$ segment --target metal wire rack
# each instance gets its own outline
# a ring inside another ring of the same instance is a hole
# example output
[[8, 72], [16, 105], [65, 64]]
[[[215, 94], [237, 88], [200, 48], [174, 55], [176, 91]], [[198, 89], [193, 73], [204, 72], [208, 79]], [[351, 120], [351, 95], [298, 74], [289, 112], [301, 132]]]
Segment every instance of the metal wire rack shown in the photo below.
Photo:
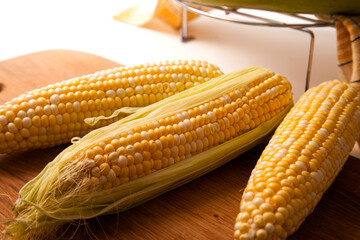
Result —
[[[309, 34], [310, 38], [309, 53], [307, 65], [307, 69], [305, 83], [305, 92], [309, 87], [312, 62], [314, 49], [315, 35], [313, 31], [308, 28], [333, 26], [334, 22], [327, 16], [322, 16], [325, 18], [318, 18], [311, 14], [275, 13], [285, 15], [295, 21], [289, 22], [281, 21], [274, 19], [261, 16], [261, 10], [259, 10], [260, 14], [255, 14], [244, 12], [242, 8], [218, 7], [210, 6], [179, 0], [172, 0], [182, 7], [182, 17], [181, 40], [184, 42], [194, 39], [188, 35], [188, 24], [187, 17], [188, 11], [208, 17], [225, 21], [248, 25], [268, 27], [276, 27], [289, 28]], [[330, 20], [322, 20], [327, 18]]]

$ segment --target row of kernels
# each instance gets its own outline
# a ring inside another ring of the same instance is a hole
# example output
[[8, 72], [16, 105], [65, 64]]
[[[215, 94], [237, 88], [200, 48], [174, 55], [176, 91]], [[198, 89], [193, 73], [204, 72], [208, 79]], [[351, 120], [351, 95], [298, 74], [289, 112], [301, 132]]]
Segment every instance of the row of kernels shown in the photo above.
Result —
[[70, 114], [68, 113], [53, 115], [34, 116], [32, 118], [26, 117], [23, 119], [16, 117], [12, 122], [5, 124], [6, 120], [0, 123], [2, 127], [3, 131], [17, 132], [19, 130], [23, 128], [31, 128], [32, 126], [39, 127], [43, 126], [44, 127], [73, 123], [74, 124], [81, 124], [85, 118], [94, 117], [101, 115], [107, 115], [111, 113], [110, 111], [106, 111], [100, 110], [101, 111], [84, 112], [86, 113], [81, 112], [77, 113], [74, 112]]
[[182, 68], [189, 68], [195, 66], [201, 67], [208, 68], [213, 71], [218, 69], [217, 67], [208, 63], [204, 61], [192, 61], [194, 60], [189, 61], [185, 60], [186, 61], [180, 60], [182, 61], [170, 61], [172, 62], [167, 61], [155, 63], [144, 64], [140, 64], [132, 66], [126, 67], [120, 67], [103, 71], [96, 72], [96, 73], [85, 76], [87, 79], [91, 76], [95, 77], [99, 76], [103, 76], [112, 77], [113, 74], [116, 77], [132, 77], [144, 74], [166, 73], [169, 72], [182, 72]]
[[7, 133], [5, 135], [1, 134], [0, 139], [6, 138], [6, 141], [0, 143], [0, 149], [5, 152], [11, 152], [12, 150], [29, 149], [34, 146], [40, 147], [44, 147], [57, 145], [68, 142], [74, 137], [84, 133], [80, 131], [69, 131], [69, 132], [58, 134], [39, 135], [35, 135], [27, 137], [22, 137], [19, 133], [15, 134]]
[[214, 70], [213, 68], [217, 69], [217, 68], [203, 61], [174, 61], [168, 62], [170, 61], [163, 61], [165, 62], [153, 63], [155, 64], [136, 65], [129, 69], [135, 69], [135, 71], [131, 71], [131, 73], [133, 72], [137, 74], [138, 75], [147, 73], [152, 74], [160, 71], [160, 72], [164, 73], [171, 72], [177, 73], [178, 72], [183, 72], [184, 68], [190, 69], [194, 66], [200, 67], [209, 68], [212, 70]]
[[263, 80], [259, 83], [253, 86], [259, 91], [257, 92], [264, 92], [268, 89], [278, 84], [279, 82], [279, 76], [274, 74], [270, 75], [272, 76], [267, 76], [266, 78], [262, 79]]
[[121, 107], [122, 103], [120, 98], [120, 104], [118, 101], [111, 99], [105, 99], [93, 101], [91, 100], [87, 102], [85, 101], [70, 103], [65, 104], [61, 103], [58, 105], [45, 105], [44, 107], [36, 106], [34, 109], [30, 108], [25, 111], [20, 109], [16, 115], [13, 111], [7, 111], [2, 115], [0, 115], [0, 124], [4, 125], [10, 122], [15, 121], [16, 118], [25, 119], [31, 118], [36, 116], [39, 117], [61, 114], [71, 114], [76, 113], [80, 114], [82, 112], [99, 110], [104, 111], [108, 114], [111, 114], [113, 109]]
[[[81, 136], [87, 133], [92, 127], [83, 122], [84, 123], [74, 122], [66, 113], [64, 117], [56, 118], [57, 123], [54, 126], [55, 119], [51, 120], [53, 115], [49, 115], [49, 120], [44, 116], [41, 118], [35, 119], [28, 124], [23, 124], [22, 128], [16, 125], [11, 123], [7, 126], [3, 128], [4, 133], [0, 133], [1, 149], [10, 152], [13, 150], [25, 150], [37, 146], [41, 147], [52, 146], [68, 142], [75, 136]], [[101, 121], [94, 126], [97, 127], [103, 126], [110, 123], [107, 121]], [[34, 145], [35, 141], [41, 143], [41, 145]], [[10, 147], [10, 150], [5, 148]]]
[[262, 103], [267, 101], [271, 98], [277, 96], [277, 95], [282, 93], [283, 92], [278, 91], [281, 87], [279, 84], [279, 77], [280, 76], [276, 75], [275, 76], [268, 79], [261, 79], [262, 82], [253, 82], [247, 86], [244, 86], [250, 88], [249, 90], [244, 92], [243, 89], [239, 89], [243, 96], [247, 98], [247, 100], [242, 100], [246, 103], [251, 99], [255, 100], [257, 104], [262, 105]]
[[[28, 100], [36, 103], [37, 105], [42, 106], [50, 102], [56, 104], [60, 102], [68, 102], [78, 98], [78, 100], [85, 99], [92, 98], [96, 97], [101, 98], [105, 96], [111, 97], [115, 97], [114, 91], [115, 85], [120, 83], [129, 82], [127, 85], [135, 87], [136, 86], [132, 78], [128, 81], [123, 81], [129, 79], [118, 79], [118, 81], [110, 79], [111, 80], [101, 82], [100, 80], [93, 82], [87, 82], [87, 85], [81, 84], [80, 85], [78, 80], [72, 79], [73, 80], [64, 81], [60, 84], [56, 84], [45, 87], [39, 90], [36, 90], [31, 93], [32, 95]], [[16, 101], [13, 99], [12, 103], [16, 103], [20, 100], [25, 98], [15, 98]], [[197, 81], [197, 78], [189, 78], [193, 81]], [[74, 84], [72, 86], [68, 87], [66, 83]], [[48, 87], [56, 87], [54, 90]], [[167, 78], [169, 78], [174, 81], [171, 76]], [[205, 81], [202, 77], [200, 81]], [[89, 86], [94, 89], [90, 90]], [[179, 86], [180, 90], [183, 87]], [[98, 88], [99, 91], [94, 90]], [[218, 72], [217, 75], [221, 75]], [[29, 94], [24, 96], [30, 96]], [[74, 85], [79, 84], [78, 86]]]
[[33, 124], [33, 125], [27, 128], [22, 128], [18, 129], [14, 124], [10, 125], [5, 133], [0, 133], [6, 135], [19, 133], [24, 136], [22, 137], [26, 137], [26, 133], [28, 133], [31, 135], [45, 135], [49, 133], [65, 133], [63, 132], [78, 130], [78, 131], [82, 130], [86, 130], [90, 128], [90, 126], [84, 123], [73, 122], [61, 123], [51, 126], [53, 125], [40, 125], [40, 121], [38, 125]]

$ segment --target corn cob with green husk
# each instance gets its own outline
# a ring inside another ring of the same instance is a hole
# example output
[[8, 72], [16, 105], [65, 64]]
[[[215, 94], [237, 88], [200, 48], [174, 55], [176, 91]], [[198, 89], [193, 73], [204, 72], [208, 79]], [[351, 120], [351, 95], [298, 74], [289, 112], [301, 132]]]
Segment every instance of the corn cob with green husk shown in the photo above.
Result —
[[236, 220], [234, 239], [284, 239], [296, 231], [304, 220], [313, 210], [342, 168], [348, 157], [356, 141], [360, 136], [360, 93], [348, 83], [337, 81], [330, 81], [308, 90], [299, 100], [280, 125], [262, 154], [251, 175], [241, 200], [240, 211]]
[[13, 210], [16, 218], [8, 222], [7, 234], [14, 237], [40, 236], [52, 226], [56, 226], [79, 219], [87, 219], [124, 210], [142, 203], [214, 169], [240, 154], [261, 141], [279, 124], [292, 105], [292, 97], [291, 86], [286, 78], [260, 67], [252, 67], [224, 75], [141, 109], [135, 113], [112, 124], [91, 132], [58, 155], [38, 176], [22, 188]]
[[207, 81], [222, 74], [218, 67], [203, 61], [185, 60], [183, 61], [167, 61], [150, 64], [142, 64], [129, 67], [119, 67], [64, 81], [25, 93], [0, 106], [0, 153], [9, 153], [31, 149], [44, 148], [70, 142], [73, 137], [80, 137], [94, 129], [110, 124], [135, 111], [140, 107], [143, 107]]

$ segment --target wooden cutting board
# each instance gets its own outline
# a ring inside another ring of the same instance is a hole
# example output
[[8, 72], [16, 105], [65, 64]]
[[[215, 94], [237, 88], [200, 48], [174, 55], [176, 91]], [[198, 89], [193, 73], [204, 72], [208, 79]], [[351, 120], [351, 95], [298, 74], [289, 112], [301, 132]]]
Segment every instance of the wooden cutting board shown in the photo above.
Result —
[[[198, 240], [207, 239], [213, 240], [232, 239], [234, 222], [239, 209], [239, 200], [252, 170], [264, 147], [264, 143], [212, 172], [208, 174], [137, 207], [122, 213], [104, 216], [88, 221], [88, 225], [79, 227], [73, 239], [107, 239], [112, 240], [127, 239], [131, 240], [194, 239]], [[31, 54], [0, 62], [0, 81], [2, 88], [0, 95], [0, 104], [26, 91], [59, 81], [118, 66], [119, 64], [100, 57], [85, 53], [65, 50], [53, 50]], [[322, 240], [343, 239], [351, 240], [360, 238], [360, 160], [351, 156], [334, 183], [324, 196], [315, 210], [306, 220], [297, 232], [287, 239], [293, 240], [312, 239]], [[6, 221], [12, 217], [11, 209], [21, 187], [39, 173], [58, 153], [68, 145], [64, 145], [44, 150], [37, 150], [9, 155], [0, 155], [0, 222]], [[77, 226], [69, 226], [68, 234], [75, 232]], [[0, 225], [0, 230], [5, 229]]]

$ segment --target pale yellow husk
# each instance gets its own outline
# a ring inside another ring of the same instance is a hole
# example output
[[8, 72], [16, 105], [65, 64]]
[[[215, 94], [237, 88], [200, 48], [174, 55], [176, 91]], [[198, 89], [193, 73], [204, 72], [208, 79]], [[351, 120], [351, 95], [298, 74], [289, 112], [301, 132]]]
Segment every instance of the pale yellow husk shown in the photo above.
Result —
[[[133, 114], [115, 123], [91, 132], [59, 154], [53, 161], [48, 164], [40, 174], [21, 189], [14, 208], [15, 218], [7, 223], [9, 225], [5, 233], [15, 238], [21, 238], [35, 230], [61, 224], [75, 220], [93, 218], [100, 215], [123, 211], [140, 204], [206, 173], [229, 161], [260, 142], [275, 129], [292, 106], [292, 102], [282, 111], [273, 118], [261, 124], [256, 128], [230, 140], [156, 172], [107, 190], [91, 191], [84, 189], [82, 183], [70, 177], [79, 173], [79, 169], [76, 164], [83, 161], [86, 149], [97, 144], [101, 140], [111, 137], [116, 133], [168, 116], [180, 111], [190, 108], [214, 98], [219, 97], [233, 89], [243, 86], [254, 80], [267, 76], [272, 71], [259, 67], [252, 67], [221, 76], [205, 83], [138, 110]], [[64, 190], [64, 181], [73, 180], [73, 188]]]

